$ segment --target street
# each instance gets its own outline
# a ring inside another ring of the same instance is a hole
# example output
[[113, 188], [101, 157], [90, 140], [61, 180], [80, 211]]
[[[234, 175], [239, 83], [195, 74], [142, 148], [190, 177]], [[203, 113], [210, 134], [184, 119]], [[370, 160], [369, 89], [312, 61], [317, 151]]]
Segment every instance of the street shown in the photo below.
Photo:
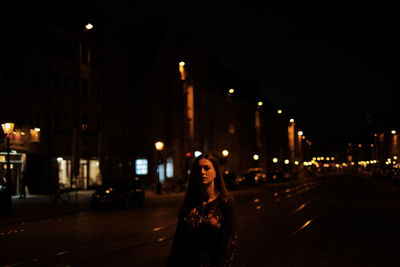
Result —
[[[239, 237], [238, 248], [234, 266], [399, 266], [400, 234], [400, 187], [384, 181], [380, 181], [370, 176], [356, 173], [340, 173], [304, 180], [298, 180], [288, 183], [253, 186], [231, 191], [235, 198]], [[21, 223], [0, 226], [0, 265], [5, 266], [164, 266], [168, 256], [177, 219], [176, 215], [183, 196], [180, 194], [146, 203], [145, 207], [113, 211], [107, 210], [94, 212], [90, 211]]]

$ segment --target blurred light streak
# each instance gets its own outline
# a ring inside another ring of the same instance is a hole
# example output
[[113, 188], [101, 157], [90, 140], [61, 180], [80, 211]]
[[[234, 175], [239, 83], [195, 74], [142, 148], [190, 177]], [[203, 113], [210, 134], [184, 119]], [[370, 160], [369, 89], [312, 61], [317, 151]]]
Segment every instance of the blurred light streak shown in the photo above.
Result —
[[153, 232], [157, 232], [165, 228], [164, 226], [159, 226], [161, 227], [155, 227], [153, 230]]
[[168, 238], [166, 237], [160, 237], [162, 238], [158, 238], [157, 241], [158, 242], [162, 242]]
[[303, 209], [306, 205], [306, 203], [305, 203], [301, 205], [300, 204], [299, 208], [296, 209], [294, 213], [296, 213]]
[[308, 221], [293, 233], [295, 234], [299, 231], [303, 229], [309, 225], [312, 221], [314, 219], [311, 219]]

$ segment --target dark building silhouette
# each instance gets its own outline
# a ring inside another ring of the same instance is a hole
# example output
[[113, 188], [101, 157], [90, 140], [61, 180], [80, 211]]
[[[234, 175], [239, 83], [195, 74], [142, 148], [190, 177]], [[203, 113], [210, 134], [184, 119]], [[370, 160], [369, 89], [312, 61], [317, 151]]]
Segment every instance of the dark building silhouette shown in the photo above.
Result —
[[[233, 72], [217, 59], [208, 57], [201, 42], [196, 36], [179, 34], [170, 29], [167, 24], [147, 23], [132, 25], [121, 25], [101, 17], [91, 20], [77, 12], [67, 17], [50, 16], [40, 17], [27, 15], [13, 24], [5, 17], [1, 27], [5, 41], [1, 49], [8, 52], [1, 55], [0, 85], [3, 94], [0, 100], [0, 122], [15, 122], [15, 129], [11, 139], [14, 193], [19, 192], [18, 183], [21, 173], [25, 170], [30, 178], [28, 186], [30, 193], [43, 193], [62, 186], [74, 189], [89, 189], [109, 179], [119, 179], [135, 175], [141, 176], [146, 186], [155, 186], [159, 175], [162, 182], [186, 182], [188, 170], [196, 152], [211, 152], [220, 158], [224, 169], [239, 175], [252, 167], [261, 167], [268, 171], [273, 167], [272, 158], [289, 159], [288, 131], [289, 119], [285, 116], [275, 116], [276, 109], [259, 91], [255, 83], [244, 75]], [[159, 153], [154, 146], [158, 140], [164, 143], [164, 149]], [[0, 176], [4, 176], [4, 160], [2, 160]], [[227, 158], [222, 155], [223, 149], [229, 152]], [[0, 150], [4, 156], [5, 147], [3, 143]], [[90, 21], [92, 29], [84, 28]], [[257, 161], [252, 157], [256, 154], [260, 157]]]

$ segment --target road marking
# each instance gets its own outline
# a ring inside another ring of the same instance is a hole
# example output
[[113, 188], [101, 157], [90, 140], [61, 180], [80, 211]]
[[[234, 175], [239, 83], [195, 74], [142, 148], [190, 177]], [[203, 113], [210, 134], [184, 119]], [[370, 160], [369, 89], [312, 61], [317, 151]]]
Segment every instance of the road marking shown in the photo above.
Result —
[[307, 222], [294, 232], [295, 235], [298, 231], [299, 231], [303, 229], [309, 225], [312, 221], [314, 219], [311, 219], [307, 221]]
[[165, 228], [165, 226], [158, 226], [160, 227], [155, 227], [153, 230], [153, 232], [157, 232]]
[[162, 242], [168, 238], [166, 237], [162, 237], [157, 239], [158, 242]]
[[303, 204], [298, 207], [300, 208], [298, 208], [293, 212], [296, 213], [303, 209], [306, 205], [306, 203]]

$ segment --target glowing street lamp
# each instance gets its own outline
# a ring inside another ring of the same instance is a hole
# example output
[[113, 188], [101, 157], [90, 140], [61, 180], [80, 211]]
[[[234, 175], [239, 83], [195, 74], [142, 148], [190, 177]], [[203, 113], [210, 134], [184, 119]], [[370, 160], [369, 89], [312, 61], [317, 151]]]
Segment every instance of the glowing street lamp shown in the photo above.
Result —
[[253, 158], [255, 161], [259, 160], [259, 155], [255, 154], [254, 153]]
[[94, 26], [90, 23], [89, 23], [86, 25], [85, 26], [86, 31], [88, 31], [92, 30]]
[[186, 74], [185, 69], [184, 65], [185, 67], [185, 63], [186, 62], [182, 61], [180, 62], [179, 63], [179, 71], [181, 75], [181, 79], [182, 81], [186, 79]]
[[223, 156], [226, 157], [229, 155], [229, 151], [227, 150], [223, 150], [222, 153]]
[[12, 191], [11, 193], [12, 188], [11, 184], [10, 161], [10, 136], [13, 132], [14, 127], [14, 123], [9, 122], [7, 123], [3, 123], [2, 126], [3, 131], [6, 136], [7, 148], [7, 153], [6, 162], [7, 160], [6, 180], [7, 186], [6, 184], [7, 192], [7, 202], [4, 206], [6, 210], [5, 211], [6, 214], [11, 216], [12, 214], [12, 202], [11, 204], [12, 198], [11, 199]]
[[155, 147], [158, 152], [157, 169], [157, 184], [156, 188], [157, 190], [157, 194], [162, 194], [162, 191], [160, 179], [160, 175], [159, 164], [162, 159], [161, 155], [161, 151], [162, 151], [164, 147], [164, 143], [160, 141], [156, 141], [158, 142], [155, 142]]

